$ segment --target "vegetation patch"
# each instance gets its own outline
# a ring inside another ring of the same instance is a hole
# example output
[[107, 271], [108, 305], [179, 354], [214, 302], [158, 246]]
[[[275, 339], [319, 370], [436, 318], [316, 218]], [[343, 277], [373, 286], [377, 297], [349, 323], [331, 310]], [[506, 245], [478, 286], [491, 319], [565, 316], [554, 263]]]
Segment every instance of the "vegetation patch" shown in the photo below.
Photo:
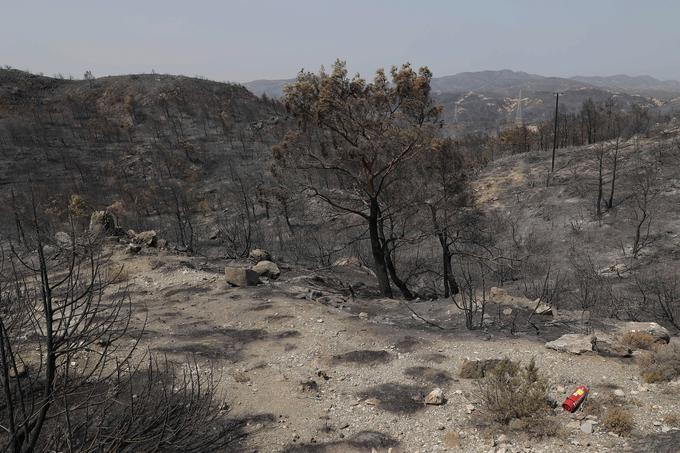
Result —
[[501, 360], [497, 359], [489, 359], [487, 360], [464, 360], [461, 364], [459, 370], [459, 377], [466, 379], [483, 379], [489, 371], [493, 369], [501, 363]]
[[651, 349], [655, 342], [654, 337], [647, 332], [637, 331], [628, 331], [623, 335], [622, 339], [622, 343], [627, 346], [633, 349], [642, 349], [647, 350]]
[[548, 382], [540, 375], [533, 359], [526, 365], [506, 359], [501, 360], [493, 369], [489, 370], [485, 377], [479, 384], [479, 396], [482, 403], [482, 412], [491, 421], [507, 425], [511, 420], [533, 417], [540, 417], [546, 414], [550, 408], [548, 393]]
[[623, 407], [614, 407], [607, 410], [603, 420], [603, 426], [609, 431], [622, 436], [629, 436], [634, 426], [634, 423], [632, 413]]
[[651, 352], [640, 357], [638, 362], [643, 380], [648, 383], [668, 382], [680, 376], [680, 346], [673, 344], [667, 344], [665, 345], [656, 345]]

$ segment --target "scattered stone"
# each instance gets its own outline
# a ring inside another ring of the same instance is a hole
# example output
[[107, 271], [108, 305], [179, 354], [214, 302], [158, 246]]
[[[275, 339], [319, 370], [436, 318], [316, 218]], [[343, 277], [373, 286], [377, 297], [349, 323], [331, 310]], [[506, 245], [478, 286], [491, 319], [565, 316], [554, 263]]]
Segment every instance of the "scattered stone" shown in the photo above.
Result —
[[614, 389], [614, 395], [621, 397], [624, 397], [625, 395], [624, 391], [620, 389], [616, 389], [615, 391]]
[[566, 352], [578, 355], [584, 353], [591, 352], [593, 348], [591, 341], [592, 337], [590, 335], [576, 334], [565, 334], [559, 338], [544, 345], [548, 348], [561, 352]]
[[243, 287], [256, 285], [260, 283], [259, 278], [259, 274], [249, 269], [237, 267], [231, 267], [227, 266], [229, 267], [225, 267], [225, 275], [227, 282], [234, 286]]
[[465, 407], [466, 412], [467, 414], [471, 414], [475, 409], [475, 406], [471, 404], [467, 404]]
[[506, 308], [502, 311], [503, 315], [510, 316], [513, 312], [512, 308]]
[[271, 261], [272, 258], [269, 252], [263, 249], [254, 249], [250, 251], [249, 255], [249, 259], [256, 263], [258, 263], [262, 261]]
[[257, 263], [257, 264], [252, 267], [252, 271], [256, 272], [258, 274], [262, 277], [266, 277], [272, 279], [277, 279], [280, 275], [280, 271], [277, 265], [270, 261], [264, 260]]
[[581, 431], [585, 433], [589, 434], [593, 433], [594, 429], [595, 422], [591, 420], [587, 420], [583, 422], [582, 422], [580, 426]]
[[368, 319], [369, 317], [368, 313], [364, 312], [360, 312], [358, 316], [360, 317], [358, 318], [364, 319]]
[[376, 406], [380, 404], [380, 400], [376, 398], [369, 398], [364, 401], [365, 405]]
[[566, 390], [566, 388], [562, 386], [558, 386], [556, 389], [557, 392], [560, 393], [564, 393]]
[[444, 396], [443, 392], [441, 388], [436, 388], [430, 392], [425, 398], [425, 404], [430, 405], [442, 405], [444, 402]]
[[454, 431], [449, 431], [444, 434], [443, 439], [444, 444], [447, 448], [456, 449], [461, 447], [461, 438], [459, 434]]

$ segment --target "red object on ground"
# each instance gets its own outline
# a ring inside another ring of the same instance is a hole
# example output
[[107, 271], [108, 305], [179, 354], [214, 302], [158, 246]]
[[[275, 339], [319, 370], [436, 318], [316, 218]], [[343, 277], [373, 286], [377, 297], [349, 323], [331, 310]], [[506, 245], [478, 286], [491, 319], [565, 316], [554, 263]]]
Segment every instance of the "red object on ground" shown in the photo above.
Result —
[[570, 396], [566, 398], [562, 405], [563, 409], [569, 412], [574, 412], [585, 399], [588, 396], [589, 390], [586, 386], [579, 386]]

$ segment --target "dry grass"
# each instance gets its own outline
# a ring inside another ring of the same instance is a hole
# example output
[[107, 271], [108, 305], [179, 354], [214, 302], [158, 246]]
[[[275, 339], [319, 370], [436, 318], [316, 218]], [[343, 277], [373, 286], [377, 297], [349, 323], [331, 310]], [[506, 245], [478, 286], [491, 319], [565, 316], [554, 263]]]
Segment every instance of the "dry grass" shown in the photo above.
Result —
[[112, 266], [107, 269], [106, 276], [108, 280], [111, 284], [120, 284], [129, 281], [131, 277], [129, 271], [123, 266]]
[[622, 343], [627, 346], [633, 349], [639, 349], [650, 350], [655, 342], [654, 337], [647, 332], [635, 331], [628, 331], [623, 335], [622, 339]]
[[485, 377], [479, 384], [481, 405], [482, 411], [489, 420], [497, 423], [508, 424], [511, 420], [532, 417], [539, 418], [547, 413], [549, 408], [548, 387], [547, 381], [540, 376], [533, 360], [525, 366], [507, 359], [502, 359], [495, 368], [489, 370]]
[[501, 363], [501, 360], [495, 359], [489, 359], [487, 360], [464, 360], [461, 364], [459, 370], [459, 377], [466, 379], [482, 379], [493, 369]]
[[676, 344], [669, 344], [665, 345], [655, 345], [650, 353], [643, 355], [638, 359], [638, 363], [643, 380], [648, 383], [668, 382], [680, 376], [680, 347]]
[[614, 407], [606, 411], [603, 421], [604, 427], [609, 431], [617, 434], [621, 436], [629, 436], [634, 426], [633, 417], [631, 413], [627, 409], [620, 407]]
[[680, 414], [674, 413], [672, 414], [668, 414], [668, 415], [664, 417], [663, 422], [665, 425], [674, 428], [680, 428]]

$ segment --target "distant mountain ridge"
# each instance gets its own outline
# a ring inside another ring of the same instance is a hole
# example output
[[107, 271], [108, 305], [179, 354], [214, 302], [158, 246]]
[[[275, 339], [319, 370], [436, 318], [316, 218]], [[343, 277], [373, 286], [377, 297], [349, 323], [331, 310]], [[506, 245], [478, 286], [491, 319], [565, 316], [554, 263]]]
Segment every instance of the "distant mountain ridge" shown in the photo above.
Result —
[[247, 82], [243, 84], [249, 91], [258, 96], [266, 95], [266, 96], [274, 99], [283, 97], [283, 90], [284, 86], [295, 81], [295, 78], [272, 80], [263, 79]]
[[604, 88], [618, 90], [634, 94], [643, 94], [654, 95], [673, 94], [680, 95], [680, 81], [674, 80], [660, 80], [648, 75], [634, 76], [621, 74], [610, 76], [575, 76], [570, 79]]
[[[621, 75], [605, 76], [576, 76], [569, 78], [545, 76], [507, 69], [470, 72], [465, 72], [433, 78], [432, 87], [435, 93], [481, 92], [508, 95], [517, 95], [520, 89], [527, 92], [549, 92], [596, 88], [635, 95], [669, 97], [680, 94], [680, 81], [674, 80], [660, 80], [648, 75], [636, 76]], [[264, 79], [251, 81], [243, 84], [248, 90], [259, 96], [265, 94], [269, 97], [278, 98], [283, 96], [283, 87], [287, 84], [291, 83], [296, 79], [268, 80]]]
[[[634, 104], [664, 112], [676, 110], [677, 102], [672, 101], [674, 97], [680, 96], [680, 91], [674, 94], [672, 90], [680, 88], [680, 82], [670, 81], [663, 82], [648, 76], [577, 77], [573, 78], [551, 77], [505, 69], [474, 72], [464, 72], [453, 75], [432, 78], [432, 85], [434, 99], [444, 107], [442, 117], [449, 133], [491, 132], [517, 121], [517, 112], [520, 101], [522, 106], [522, 121], [526, 124], [533, 124], [549, 118], [554, 112], [554, 92], [560, 92], [560, 111], [576, 111], [588, 98], [598, 103], [613, 98], [619, 109], [629, 109]], [[283, 87], [296, 79], [279, 80], [259, 80], [243, 84], [247, 89], [259, 96], [265, 95], [271, 98], [283, 97]]]

